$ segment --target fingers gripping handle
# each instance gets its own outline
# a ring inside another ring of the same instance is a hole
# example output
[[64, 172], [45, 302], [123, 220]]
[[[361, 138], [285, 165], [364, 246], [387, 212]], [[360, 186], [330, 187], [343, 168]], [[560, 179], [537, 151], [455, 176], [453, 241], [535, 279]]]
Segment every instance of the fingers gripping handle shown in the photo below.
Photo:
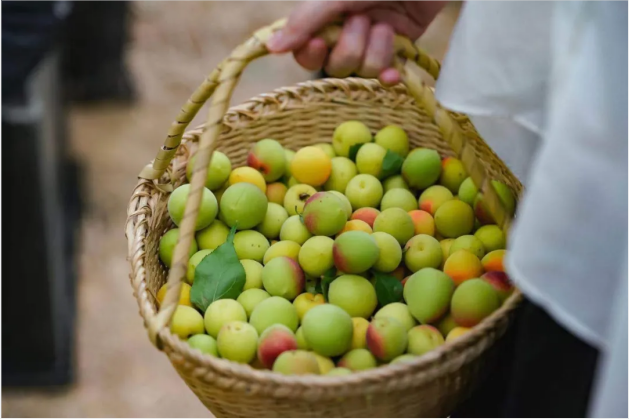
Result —
[[[176, 120], [172, 125], [164, 145], [152, 165], [145, 168], [140, 174], [141, 178], [154, 180], [160, 178], [168, 166], [180, 143], [184, 130], [205, 102], [212, 96], [212, 101], [209, 108], [207, 121], [199, 143], [190, 184], [190, 190], [180, 228], [179, 240], [175, 248], [172, 265], [169, 272], [167, 292], [158, 312], [151, 320], [148, 325], [150, 340], [161, 349], [160, 333], [169, 323], [177, 307], [182, 279], [186, 275], [189, 251], [195, 232], [195, 226], [209, 164], [221, 129], [222, 119], [227, 111], [233, 92], [242, 72], [250, 61], [268, 54], [266, 43], [275, 32], [284, 26], [286, 21], [282, 19], [258, 31], [248, 40], [235, 49], [229, 57], [220, 64], [194, 93], [180, 112]], [[476, 157], [466, 149], [465, 139], [448, 113], [439, 107], [431, 90], [423, 85], [418, 79], [407, 77], [401, 59], [413, 61], [423, 68], [436, 79], [439, 74], [440, 66], [438, 62], [416, 48], [414, 44], [404, 37], [396, 36], [394, 44], [396, 54], [395, 65], [400, 71], [409, 91], [419, 105], [423, 106], [439, 127], [444, 137], [455, 151], [476, 183], [483, 186], [482, 190], [487, 189], [487, 200], [489, 208], [495, 208], [491, 192], [482, 165], [476, 164]], [[340, 36], [341, 26], [334, 25], [325, 28], [317, 35], [326, 41], [329, 46], [333, 46]]]
[[[168, 134], [153, 163], [145, 167], [139, 174], [140, 179], [157, 180], [164, 174], [175, 154], [185, 130], [203, 105], [214, 93], [219, 83], [219, 78], [224, 66], [231, 60], [236, 59], [236, 51], [245, 52], [243, 48], [250, 53], [239, 57], [251, 60], [260, 56], [268, 54], [265, 45], [274, 33], [285, 26], [286, 19], [281, 19], [270, 25], [257, 31], [248, 41], [243, 44], [214, 70], [195, 91], [182, 108], [169, 130]], [[440, 65], [438, 61], [432, 58], [428, 54], [414, 46], [414, 44], [406, 38], [396, 35], [394, 42], [394, 47], [397, 55], [413, 62], [426, 70], [433, 78], [437, 79], [440, 69]], [[329, 46], [333, 46], [340, 36], [341, 26], [333, 25], [323, 29], [317, 36], [325, 40]]]

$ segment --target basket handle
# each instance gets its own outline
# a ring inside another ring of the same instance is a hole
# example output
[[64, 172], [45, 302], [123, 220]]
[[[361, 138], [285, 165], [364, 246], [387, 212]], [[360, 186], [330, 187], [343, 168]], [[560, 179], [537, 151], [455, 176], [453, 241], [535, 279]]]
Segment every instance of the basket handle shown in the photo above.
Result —
[[[148, 323], [149, 337], [158, 348], [162, 347], [159, 334], [169, 323], [178, 304], [181, 282], [187, 271], [188, 254], [195, 232], [195, 225], [208, 168], [222, 125], [222, 120], [228, 108], [232, 93], [245, 67], [255, 59], [269, 54], [265, 44], [276, 31], [286, 24], [285, 18], [255, 32], [253, 36], [234, 50], [208, 77], [194, 93], [180, 112], [154, 162], [143, 169], [139, 177], [156, 181], [164, 174], [180, 143], [184, 130], [205, 102], [214, 94], [208, 113], [208, 119], [200, 139], [190, 185], [190, 191], [180, 229], [179, 239], [174, 251], [173, 262], [169, 271], [167, 292], [158, 312]], [[408, 77], [403, 65], [402, 59], [413, 61], [436, 79], [439, 74], [440, 64], [406, 38], [396, 34], [394, 44], [396, 53], [394, 63], [402, 76], [402, 80], [409, 92], [431, 117], [454, 152], [458, 155], [471, 178], [483, 193], [487, 208], [501, 227], [507, 230], [511, 221], [509, 213], [505, 210], [485, 171], [484, 165], [479, 162], [472, 147], [468, 147], [466, 139], [449, 113], [439, 106], [431, 89], [416, 78]], [[317, 36], [323, 38], [329, 46], [335, 45], [342, 28], [336, 24], [323, 29]]]

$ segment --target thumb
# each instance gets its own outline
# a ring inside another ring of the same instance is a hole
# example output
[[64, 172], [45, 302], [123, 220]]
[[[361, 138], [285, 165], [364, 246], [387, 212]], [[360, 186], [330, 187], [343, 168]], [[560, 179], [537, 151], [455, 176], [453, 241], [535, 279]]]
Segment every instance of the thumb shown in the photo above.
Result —
[[340, 14], [342, 10], [342, 2], [312, 1], [305, 1], [293, 10], [284, 28], [275, 33], [267, 43], [267, 48], [274, 53], [282, 53], [296, 50], [304, 46], [312, 37], [317, 32], [322, 29], [325, 25], [334, 21]]

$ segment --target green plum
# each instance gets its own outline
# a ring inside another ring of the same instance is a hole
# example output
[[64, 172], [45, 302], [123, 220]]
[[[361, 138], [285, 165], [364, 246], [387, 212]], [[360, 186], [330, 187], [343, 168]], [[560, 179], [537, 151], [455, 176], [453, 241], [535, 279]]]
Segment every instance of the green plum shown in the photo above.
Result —
[[375, 143], [367, 143], [360, 148], [356, 156], [356, 165], [358, 173], [371, 175], [377, 178], [381, 178], [382, 174], [382, 169], [384, 158], [387, 152], [385, 148]]
[[298, 349], [296, 338], [294, 333], [284, 325], [276, 324], [266, 329], [259, 337], [257, 355], [258, 355], [258, 359], [264, 367], [271, 369], [276, 359], [284, 352]]
[[318, 143], [314, 145], [324, 151], [331, 159], [336, 157], [336, 153], [331, 143]]
[[316, 306], [308, 311], [303, 318], [302, 327], [304, 336], [307, 343], [314, 351], [321, 355], [330, 357], [342, 355], [350, 348], [352, 342], [353, 330], [352, 318], [341, 308], [331, 304], [323, 304]]
[[456, 238], [449, 248], [449, 252], [452, 253], [462, 249], [468, 250], [480, 259], [484, 257], [485, 253], [485, 249], [482, 241], [473, 235], [463, 235]]
[[467, 280], [458, 286], [452, 297], [451, 307], [451, 311], [453, 318], [458, 325], [465, 327], [472, 327], [476, 325], [500, 307], [501, 302], [498, 294], [491, 284], [481, 279], [476, 278]]
[[437, 210], [434, 215], [435, 227], [438, 233], [445, 238], [454, 238], [471, 233], [474, 227], [474, 213], [471, 207], [463, 201], [457, 200], [450, 200], [443, 203]]
[[387, 362], [403, 354], [406, 350], [408, 341], [407, 332], [403, 324], [391, 317], [375, 318], [370, 324], [367, 330], [366, 340], [368, 349], [375, 357], [381, 361]]
[[275, 324], [283, 324], [291, 330], [296, 331], [299, 324], [299, 320], [296, 309], [291, 302], [281, 297], [273, 296], [258, 303], [254, 309], [250, 317], [250, 322], [255, 328], [260, 335], [269, 327]]
[[245, 271], [246, 277], [246, 281], [243, 290], [246, 290], [254, 288], [262, 288], [262, 281], [261, 277], [263, 268], [261, 264], [255, 260], [247, 259], [241, 259], [240, 262], [243, 267]]
[[280, 237], [279, 235], [281, 241], [291, 241], [295, 242], [300, 245], [303, 245], [312, 235], [303, 223], [299, 215], [292, 215], [284, 222], [280, 230]]
[[399, 188], [402, 189], [410, 190], [409, 186], [404, 179], [402, 175], [396, 175], [389, 177], [383, 181], [383, 188], [385, 193], [393, 189]]
[[[218, 203], [213, 193], [208, 188], [203, 188], [202, 196], [195, 226], [196, 231], [201, 230], [210, 225], [215, 219], [218, 213]], [[184, 184], [173, 191], [169, 197], [167, 207], [169, 215], [175, 224], [179, 226], [183, 218], [190, 189], [190, 184]]]
[[220, 205], [220, 211], [223, 219], [226, 224], [231, 227], [235, 227], [240, 230], [244, 230], [252, 228], [261, 223], [265, 218], [268, 206], [268, 201], [264, 192], [256, 186], [250, 183], [244, 182], [240, 182], [229, 187], [223, 194]]
[[438, 208], [445, 202], [453, 199], [453, 195], [451, 191], [447, 188], [441, 185], [433, 185], [422, 192], [420, 196], [418, 201], [419, 209], [423, 210], [429, 213], [434, 216]]
[[299, 326], [296, 333], [295, 333], [297, 344], [298, 349], [305, 350], [309, 350], [310, 348], [307, 343], [303, 334], [303, 328]]
[[328, 192], [317, 192], [306, 201], [303, 214], [304, 224], [313, 235], [330, 236], [334, 235], [343, 229], [348, 218], [348, 215], [340, 199]]
[[327, 271], [334, 266], [333, 252], [334, 240], [325, 236], [314, 236], [307, 240], [300, 249], [298, 259], [299, 263], [306, 274], [315, 277], [320, 277]]
[[243, 291], [237, 298], [237, 302], [241, 304], [245, 310], [248, 318], [250, 317], [253, 311], [258, 304], [262, 301], [266, 299], [271, 297], [269, 293], [264, 290], [257, 288], [252, 288]]
[[286, 161], [285, 175], [284, 173], [283, 179], [287, 182], [289, 178], [291, 178], [292, 175], [290, 171], [290, 165], [296, 153], [293, 151], [286, 148], [284, 149]]
[[283, 148], [280, 143], [272, 139], [264, 139], [257, 142], [249, 153], [247, 159], [247, 165], [259, 171], [263, 176], [265, 181], [270, 183], [276, 181], [284, 175], [286, 168], [286, 155]]
[[332, 167], [331, 173], [323, 188], [327, 191], [335, 190], [342, 193], [345, 192], [348, 183], [357, 173], [356, 164], [346, 157], [335, 157], [331, 159]]
[[253, 326], [243, 321], [232, 321], [222, 326], [218, 334], [217, 341], [217, 345], [218, 351], [222, 358], [241, 363], [246, 364], [250, 363], [256, 356], [258, 338], [258, 334]]
[[234, 247], [239, 260], [246, 259], [254, 260], [262, 263], [265, 252], [269, 249], [270, 245], [266, 237], [259, 232], [254, 230], [244, 230], [236, 233], [234, 237]]
[[[162, 262], [169, 268], [171, 267], [174, 250], [179, 238], [179, 229], [175, 228], [168, 231], [164, 234], [160, 240], [159, 247], [159, 257]], [[197, 242], [193, 239], [189, 251], [189, 257], [192, 257], [198, 250]]]
[[395, 188], [385, 193], [382, 199], [380, 206], [381, 212], [389, 208], [401, 208], [407, 212], [419, 209], [418, 208], [418, 202], [413, 193], [408, 190], [399, 188]]
[[[214, 151], [207, 173], [205, 184], [205, 187], [213, 191], [220, 189], [225, 183], [229, 177], [232, 167], [230, 159], [223, 153], [219, 151]], [[187, 166], [186, 175], [188, 182], [191, 182], [192, 177], [192, 173], [196, 159], [196, 153], [189, 161]]]
[[503, 231], [496, 225], [486, 225], [480, 227], [473, 235], [482, 242], [484, 248], [487, 253], [495, 250], [506, 249], [506, 237]]
[[189, 306], [183, 305], [178, 305], [176, 308], [170, 323], [170, 327], [171, 333], [176, 334], [181, 340], [186, 339], [193, 335], [202, 334], [204, 330], [204, 325], [203, 318], [197, 310]]
[[409, 152], [409, 143], [408, 136], [402, 128], [396, 125], [388, 125], [376, 133], [375, 138], [375, 143], [383, 147], [388, 150], [390, 150], [405, 158]]
[[361, 273], [366, 271], [374, 265], [379, 258], [380, 252], [376, 240], [368, 233], [357, 230], [352, 231], [348, 231], [336, 238], [333, 247], [333, 255], [335, 266], [342, 271], [346, 273]]
[[209, 226], [197, 232], [195, 236], [198, 245], [200, 249], [215, 249], [222, 244], [226, 242], [229, 233], [229, 229], [221, 220], [214, 220]]
[[439, 180], [440, 184], [448, 188], [453, 194], [457, 194], [461, 185], [468, 175], [461, 161], [453, 157], [448, 157], [443, 159], [442, 164], [442, 171]]
[[408, 307], [405, 303], [395, 302], [386, 305], [376, 312], [374, 318], [376, 319], [388, 317], [393, 318], [397, 320], [404, 326], [407, 331], [413, 328], [417, 324]]
[[342, 202], [344, 210], [346, 211], [348, 219], [351, 217], [352, 213], [352, 208], [351, 204], [349, 200], [343, 193], [333, 190], [328, 192], [334, 195], [335, 196]]
[[337, 126], [333, 134], [333, 140], [332, 144], [337, 156], [348, 157], [351, 146], [362, 143], [369, 143], [372, 139], [372, 135], [368, 127], [360, 121], [347, 121]]
[[429, 325], [421, 325], [412, 328], [408, 333], [408, 353], [416, 355], [422, 355], [444, 344], [444, 338], [437, 328]]
[[273, 365], [273, 371], [281, 374], [290, 375], [297, 375], [320, 374], [320, 367], [315, 354], [301, 350], [290, 350], [281, 353], [275, 361]]
[[198, 265], [206, 256], [210, 254], [214, 250], [208, 249], [204, 249], [197, 252], [189, 259], [188, 263], [188, 267], [186, 279], [191, 285], [194, 281], [195, 272]]
[[264, 265], [268, 264], [271, 260], [277, 257], [282, 256], [288, 257], [296, 261], [297, 261], [301, 246], [295, 242], [289, 240], [276, 242], [271, 245], [264, 255], [263, 262]]
[[287, 212], [282, 205], [279, 205], [275, 203], [268, 203], [267, 211], [264, 219], [255, 229], [260, 232], [269, 239], [276, 239], [279, 235], [283, 223], [287, 220], [288, 216]]
[[411, 238], [407, 243], [404, 250], [404, 258], [405, 264], [410, 271], [415, 272], [427, 267], [438, 268], [442, 265], [443, 259], [443, 252], [440, 244], [438, 240], [431, 236], [426, 234], [420, 234]]
[[478, 196], [479, 190], [475, 185], [471, 177], [467, 177], [461, 184], [459, 188], [458, 193], [459, 199], [464, 202], [473, 207], [477, 194]]
[[407, 241], [413, 237], [415, 228], [411, 216], [404, 210], [400, 208], [388, 208], [380, 213], [375, 219], [373, 227], [374, 232], [384, 232], [393, 236], [401, 245], [405, 245]]
[[331, 376], [343, 376], [352, 374], [352, 370], [348, 369], [349, 368], [336, 367], [331, 370], [324, 375]]
[[189, 346], [200, 351], [205, 354], [209, 354], [218, 357], [218, 352], [216, 340], [212, 337], [206, 334], [197, 334], [190, 337], [187, 341]]
[[284, 199], [284, 207], [290, 216], [294, 215], [298, 215], [302, 213], [304, 208], [305, 202], [318, 191], [312, 186], [305, 184], [297, 184], [289, 187]]
[[404, 298], [414, 318], [423, 324], [435, 322], [447, 312], [454, 289], [455, 285], [452, 279], [444, 273], [434, 268], [423, 268], [409, 277], [405, 283], [403, 292]]
[[333, 280], [330, 285], [328, 295], [328, 301], [332, 304], [340, 307], [346, 311], [351, 317], [357, 317], [370, 318], [378, 303], [375, 289], [369, 280], [357, 275], [343, 275]]
[[346, 353], [338, 362], [338, 366], [342, 368], [346, 368], [353, 371], [358, 371], [370, 369], [377, 367], [377, 361], [375, 357], [366, 349], [353, 349]]
[[405, 363], [414, 361], [417, 357], [415, 355], [409, 354], [403, 354], [391, 360], [389, 364], [391, 365], [399, 363]]
[[387, 233], [383, 232], [374, 232], [372, 235], [376, 242], [380, 251], [379, 256], [373, 267], [375, 269], [381, 272], [393, 272], [399, 265], [403, 256], [401, 247], [398, 241], [394, 237]]
[[352, 206], [353, 210], [365, 207], [378, 207], [383, 196], [383, 187], [379, 180], [374, 176], [367, 174], [359, 174], [350, 180], [346, 188], [345, 193]]
[[418, 189], [424, 189], [436, 183], [441, 173], [441, 159], [437, 151], [425, 148], [416, 148], [409, 153], [402, 166], [402, 174], [410, 187]]
[[283, 256], [279, 256], [269, 261], [264, 267], [262, 273], [262, 280], [264, 288], [270, 295], [282, 297], [288, 300], [292, 300], [303, 291], [305, 284], [305, 276], [299, 264], [293, 259]]
[[204, 321], [205, 329], [210, 336], [216, 338], [222, 326], [232, 321], [247, 321], [247, 315], [242, 305], [235, 300], [229, 299], [222, 299], [212, 302], [206, 309], [204, 317]]

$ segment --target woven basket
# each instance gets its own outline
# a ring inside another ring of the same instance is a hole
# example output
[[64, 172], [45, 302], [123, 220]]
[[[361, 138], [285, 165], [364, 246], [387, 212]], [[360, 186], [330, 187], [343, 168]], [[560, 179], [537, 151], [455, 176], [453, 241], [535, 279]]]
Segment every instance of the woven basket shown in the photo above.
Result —
[[[480, 138], [466, 117], [448, 112], [439, 107], [430, 88], [404, 72], [401, 59], [415, 62], [436, 79], [440, 65], [404, 38], [396, 38], [396, 65], [402, 72], [406, 86], [385, 88], [376, 81], [352, 78], [317, 80], [279, 89], [227, 110], [230, 97], [242, 71], [250, 61], [267, 54], [265, 42], [285, 21], [280, 21], [261, 30], [234, 51], [197, 89], [180, 112], [155, 160], [143, 169], [129, 204], [126, 234], [132, 271], [130, 278], [151, 341], [166, 354], [182, 378], [214, 415], [221, 417], [390, 417], [446, 416], [468, 395], [489, 367], [521, 297], [517, 291], [500, 309], [464, 336], [408, 363], [387, 366], [341, 377], [309, 376], [285, 376], [202, 354], [170, 332], [168, 325], [177, 305], [181, 281], [186, 271], [188, 250], [194, 234], [194, 226], [209, 160], [213, 150], [220, 150], [229, 156], [234, 166], [244, 165], [251, 145], [262, 138], [273, 138], [292, 149], [330, 140], [335, 127], [346, 120], [361, 120], [374, 132], [389, 124], [399, 125], [407, 132], [412, 146], [434, 148], [443, 156], [458, 156], [475, 182], [485, 194], [487, 206], [499, 225], [508, 230], [510, 220], [489, 180], [501, 180], [520, 195], [522, 185]], [[185, 181], [185, 170], [188, 159], [193, 152], [197, 153], [190, 193], [171, 269], [167, 272], [157, 256], [160, 237], [173, 226], [167, 212], [168, 192]], [[208, 124], [184, 134], [188, 124], [211, 95]], [[340, 28], [332, 25], [319, 34], [331, 45], [337, 39]], [[158, 310], [154, 296], [168, 278], [169, 286], [163, 303]]]

